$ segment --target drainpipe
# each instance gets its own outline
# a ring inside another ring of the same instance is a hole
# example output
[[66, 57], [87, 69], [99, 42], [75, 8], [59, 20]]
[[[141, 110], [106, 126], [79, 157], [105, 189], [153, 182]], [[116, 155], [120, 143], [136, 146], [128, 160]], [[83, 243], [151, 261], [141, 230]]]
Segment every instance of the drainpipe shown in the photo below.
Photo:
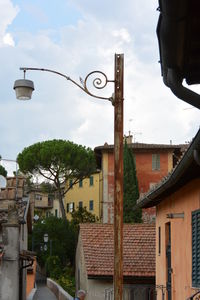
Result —
[[183, 78], [178, 73], [175, 69], [168, 68], [167, 71], [167, 79], [165, 80], [165, 84], [169, 87], [176, 96], [182, 100], [199, 109], [200, 109], [200, 95], [191, 90], [187, 88], [182, 85]]
[[19, 227], [17, 213], [17, 209], [15, 203], [11, 202], [8, 209], [8, 222], [3, 225], [3, 236], [4, 252], [2, 264], [2, 274], [3, 274], [1, 282], [1, 291], [4, 300], [19, 300]]
[[200, 166], [200, 149], [195, 149], [193, 153], [195, 162]]

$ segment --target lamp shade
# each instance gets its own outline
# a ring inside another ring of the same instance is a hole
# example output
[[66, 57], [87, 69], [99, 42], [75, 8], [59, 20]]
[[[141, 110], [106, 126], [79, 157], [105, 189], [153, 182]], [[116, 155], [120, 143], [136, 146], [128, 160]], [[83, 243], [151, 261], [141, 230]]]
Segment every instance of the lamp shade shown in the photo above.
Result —
[[32, 93], [34, 89], [34, 85], [33, 81], [25, 79], [20, 79], [15, 81], [13, 89], [15, 90], [16, 94], [16, 98], [20, 100], [30, 100], [32, 95]]
[[47, 243], [48, 241], [48, 234], [46, 232], [43, 237], [44, 238], [44, 242]]

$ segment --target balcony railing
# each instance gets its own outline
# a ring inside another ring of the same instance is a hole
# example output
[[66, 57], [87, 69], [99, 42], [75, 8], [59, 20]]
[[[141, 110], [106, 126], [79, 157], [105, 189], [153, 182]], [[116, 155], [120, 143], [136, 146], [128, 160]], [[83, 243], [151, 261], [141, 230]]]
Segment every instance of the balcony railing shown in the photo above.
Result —
[[200, 300], [200, 291], [197, 291], [197, 292], [193, 294], [193, 295], [186, 299], [189, 300]]
[[[123, 289], [123, 300], [156, 300], [156, 290], [154, 285], [125, 285]], [[105, 292], [105, 300], [113, 300], [114, 298], [114, 293], [113, 288], [109, 289], [106, 289]]]

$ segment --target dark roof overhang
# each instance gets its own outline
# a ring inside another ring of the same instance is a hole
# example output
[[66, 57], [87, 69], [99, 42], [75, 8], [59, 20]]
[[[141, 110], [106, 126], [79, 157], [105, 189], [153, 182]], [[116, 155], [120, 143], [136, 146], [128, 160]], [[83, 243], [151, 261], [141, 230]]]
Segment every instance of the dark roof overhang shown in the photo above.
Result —
[[157, 31], [160, 55], [161, 71], [165, 85], [169, 87], [176, 96], [186, 102], [200, 109], [200, 95], [194, 92], [188, 88], [183, 86], [182, 83], [184, 79], [188, 85], [200, 83], [200, 41], [199, 37], [200, 35], [200, 0], [159, 0], [159, 8], [160, 14], [157, 27]]

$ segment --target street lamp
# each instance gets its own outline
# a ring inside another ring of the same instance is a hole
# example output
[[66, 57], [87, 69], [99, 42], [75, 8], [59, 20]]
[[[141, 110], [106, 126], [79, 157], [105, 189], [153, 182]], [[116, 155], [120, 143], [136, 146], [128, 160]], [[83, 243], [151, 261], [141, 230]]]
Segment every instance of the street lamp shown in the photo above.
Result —
[[[24, 79], [16, 80], [14, 84], [17, 99], [22, 100], [27, 100], [31, 99], [32, 92], [34, 89], [34, 85], [32, 81], [25, 79], [25, 75], [27, 70], [45, 71], [60, 75], [77, 86], [86, 93], [91, 96], [96, 98], [110, 101], [114, 107], [114, 300], [122, 300], [123, 282], [123, 99], [124, 71], [124, 54], [115, 54], [114, 76], [114, 80], [109, 80], [106, 75], [106, 74], [100, 71], [95, 71], [91, 72], [86, 76], [84, 81], [80, 78], [81, 84], [78, 83], [66, 75], [56, 71], [48, 69], [23, 67], [19, 69], [24, 71]], [[102, 89], [106, 87], [108, 83], [114, 83], [114, 94], [110, 97], [103, 97], [96, 95], [89, 91], [87, 84], [91, 75], [95, 75], [99, 74], [93, 81], [93, 86], [97, 89]]]

